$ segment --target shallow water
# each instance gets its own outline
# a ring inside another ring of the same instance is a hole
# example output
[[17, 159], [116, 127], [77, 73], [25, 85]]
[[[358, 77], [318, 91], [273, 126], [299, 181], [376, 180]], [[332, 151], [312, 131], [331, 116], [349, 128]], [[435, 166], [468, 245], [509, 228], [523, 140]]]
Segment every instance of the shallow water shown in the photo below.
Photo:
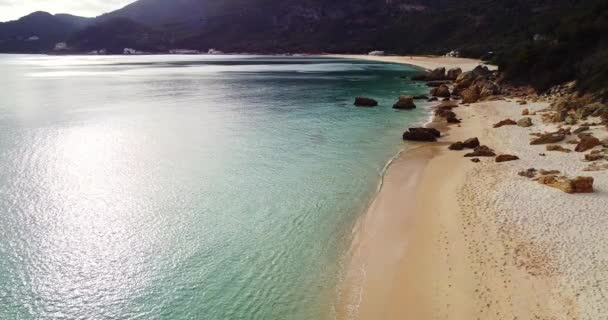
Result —
[[[415, 71], [413, 67], [381, 63], [323, 58], [236, 56], [49, 57], [45, 56], [0, 55], [0, 314], [0, 319], [330, 319], [342, 262], [354, 223], [374, 194], [386, 161], [404, 146], [399, 137], [409, 124], [426, 120], [425, 110], [399, 112], [389, 108], [400, 93], [423, 93], [425, 88], [399, 78]], [[368, 109], [351, 106], [355, 95], [367, 95], [381, 101], [378, 108]]]

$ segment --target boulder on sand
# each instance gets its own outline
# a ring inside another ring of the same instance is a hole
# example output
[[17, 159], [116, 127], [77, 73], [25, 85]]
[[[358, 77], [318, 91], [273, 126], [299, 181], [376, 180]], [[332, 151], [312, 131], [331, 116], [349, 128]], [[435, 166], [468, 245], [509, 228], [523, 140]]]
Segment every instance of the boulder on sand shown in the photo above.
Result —
[[564, 176], [552, 175], [548, 175], [546, 176], [541, 176], [537, 181], [541, 184], [546, 185], [550, 187], [555, 188], [567, 193], [594, 193], [593, 185], [595, 179], [591, 177], [579, 177], [572, 179]]
[[520, 159], [516, 156], [512, 155], [500, 155], [496, 157], [495, 161], [498, 163], [512, 161], [518, 160]]
[[471, 138], [464, 141], [464, 147], [467, 148], [473, 149], [478, 147], [480, 146], [480, 142], [476, 136], [475, 138]]
[[517, 125], [517, 121], [516, 123], [514, 120], [508, 119], [506, 119], [494, 124], [493, 128], [499, 128], [503, 126], [510, 125]]
[[449, 146], [449, 150], [460, 151], [464, 149], [464, 145], [463, 143], [459, 141]]
[[594, 148], [594, 147], [602, 145], [599, 139], [591, 135], [582, 135], [580, 136], [581, 140], [577, 145], [575, 149], [576, 152], [584, 152]]
[[466, 104], [478, 102], [480, 97], [478, 90], [475, 86], [470, 88], [466, 89], [459, 94], [462, 96], [462, 103]]
[[476, 148], [475, 147], [474, 152], [466, 154], [465, 153], [465, 157], [492, 157], [496, 156], [496, 155], [493, 150], [486, 146], [480, 146]]
[[538, 137], [530, 142], [530, 145], [538, 145], [556, 143], [562, 141], [566, 138], [565, 134], [561, 133], [546, 133], [548, 134], [543, 134]]
[[362, 97], [356, 97], [355, 100], [354, 104], [355, 106], [368, 107], [374, 107], [378, 105], [378, 102], [375, 100], [370, 98]]
[[393, 109], [408, 110], [415, 109], [416, 107], [413, 96], [403, 95], [401, 97], [400, 95], [398, 102], [393, 105]]
[[431, 128], [409, 128], [408, 131], [403, 134], [403, 139], [409, 141], [432, 142], [438, 141], [437, 138], [441, 137], [441, 133], [437, 129]]
[[531, 127], [533, 124], [532, 119], [529, 117], [525, 117], [521, 119], [517, 122], [517, 124], [518, 126], [523, 127]]

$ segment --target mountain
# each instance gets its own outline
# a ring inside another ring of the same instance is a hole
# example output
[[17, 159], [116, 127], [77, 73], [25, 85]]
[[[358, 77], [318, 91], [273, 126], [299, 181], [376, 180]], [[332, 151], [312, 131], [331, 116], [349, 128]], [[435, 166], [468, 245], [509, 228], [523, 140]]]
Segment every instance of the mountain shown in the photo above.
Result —
[[0, 23], [0, 52], [29, 52], [34, 53], [47, 51], [53, 48], [56, 43], [61, 41], [65, 41], [69, 35], [92, 23], [93, 19], [86, 18], [65, 14], [52, 15], [46, 12], [35, 12], [16, 20], [3, 23]]

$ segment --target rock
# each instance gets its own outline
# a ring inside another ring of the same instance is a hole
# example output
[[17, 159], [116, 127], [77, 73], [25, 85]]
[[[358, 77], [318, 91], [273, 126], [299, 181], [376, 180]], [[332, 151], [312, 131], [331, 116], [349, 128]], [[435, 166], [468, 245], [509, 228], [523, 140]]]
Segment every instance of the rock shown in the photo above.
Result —
[[561, 190], [567, 193], [593, 193], [594, 191], [593, 187], [594, 179], [591, 177], [577, 177], [572, 179], [564, 176], [550, 175], [539, 177], [538, 182], [541, 184]]
[[574, 125], [578, 122], [577, 121], [574, 117], [570, 116], [567, 116], [564, 120], [565, 123], [569, 125]]
[[433, 96], [442, 97], [450, 97], [451, 95], [450, 90], [448, 86], [444, 84], [441, 84], [432, 94]]
[[468, 88], [461, 92], [460, 94], [463, 98], [462, 103], [464, 104], [475, 103], [479, 101], [480, 96], [478, 91], [477, 88]]
[[601, 151], [597, 150], [599, 151], [594, 151], [586, 155], [585, 156], [585, 160], [590, 161], [597, 161], [606, 159], [606, 154]]
[[582, 133], [589, 130], [591, 128], [588, 126], [582, 126], [573, 131], [573, 134], [577, 134]]
[[378, 105], [378, 102], [375, 100], [370, 98], [362, 97], [357, 97], [356, 96], [354, 105], [356, 106], [367, 107], [374, 107]]
[[520, 106], [521, 105], [527, 105], [528, 104], [527, 101], [523, 100], [518, 102]]
[[525, 116], [530, 115], [530, 112], [528, 108], [522, 110], [522, 115]]
[[473, 83], [477, 76], [471, 71], [467, 71], [469, 72], [464, 72], [462, 73], [456, 78], [455, 83], [458, 92], [462, 90], [460, 89], [464, 89], [470, 87]]
[[521, 119], [517, 122], [518, 127], [519, 126], [522, 127], [531, 127], [533, 124], [532, 119], [530, 117], [526, 117]]
[[449, 69], [447, 72], [446, 78], [450, 80], [456, 80], [461, 73], [462, 75], [462, 71], [461, 68], [451, 68], [453, 69]]
[[432, 128], [409, 128], [408, 131], [403, 134], [403, 139], [410, 141], [431, 142], [435, 142], [442, 134], [436, 129]]
[[415, 103], [414, 102], [414, 97], [406, 95], [402, 95], [401, 97], [400, 95], [398, 102], [393, 105], [393, 109], [408, 110], [415, 109], [416, 107]]
[[559, 145], [547, 145], [546, 148], [547, 151], [557, 151], [561, 152], [568, 153], [572, 152], [572, 150], [565, 148]]
[[601, 145], [605, 148], [608, 148], [608, 139], [603, 139], [605, 140], [600, 141]]
[[490, 71], [488, 67], [483, 65], [478, 65], [478, 66], [474, 68], [471, 72], [477, 77], [488, 77], [492, 75], [492, 71]]
[[458, 151], [460, 151], [464, 149], [464, 144], [461, 142], [457, 142], [449, 146], [449, 150]]
[[498, 123], [494, 124], [493, 128], [499, 128], [503, 126], [510, 125], [517, 125], [517, 122], [514, 121], [510, 119], [505, 119], [507, 120], [503, 120]]
[[500, 87], [496, 84], [494, 82], [488, 81], [484, 81], [477, 83], [477, 87], [479, 92], [480, 99], [486, 99], [492, 96], [496, 95], [500, 93]]
[[428, 74], [427, 79], [431, 81], [436, 80], [445, 80], [446, 78], [446, 70], [444, 67], [440, 67], [435, 69]]
[[547, 134], [543, 134], [538, 137], [539, 138], [533, 139], [530, 143], [530, 145], [540, 145], [545, 144], [556, 143], [565, 140], [566, 135], [559, 133], [549, 133]]
[[431, 102], [438, 101], [438, 98], [436, 97], [432, 97], [430, 98], [426, 101]]
[[412, 98], [415, 100], [427, 100], [430, 98], [426, 95], [417, 95]]
[[463, 145], [465, 148], [474, 149], [480, 146], [480, 143], [477, 137], [473, 138], [471, 138], [464, 141]]
[[546, 170], [542, 169], [539, 171], [540, 175], [556, 175], [562, 173], [558, 170]]
[[589, 150], [597, 146], [601, 145], [601, 143], [599, 139], [590, 135], [580, 137], [581, 141], [578, 143], [575, 149], [576, 152], [584, 152]]
[[479, 163], [482, 161], [478, 158], [474, 158], [470, 160], [472, 161], [471, 162], [475, 163]]
[[518, 175], [524, 177], [529, 178], [533, 178], [536, 176], [537, 172], [537, 170], [533, 168], [531, 168], [524, 171], [519, 172]]
[[496, 156], [496, 155], [493, 150], [486, 146], [480, 146], [476, 148], [475, 147], [474, 152], [466, 154], [465, 153], [465, 157], [492, 157]]
[[520, 159], [516, 156], [512, 155], [500, 155], [496, 157], [495, 161], [498, 163], [512, 161], [518, 160]]

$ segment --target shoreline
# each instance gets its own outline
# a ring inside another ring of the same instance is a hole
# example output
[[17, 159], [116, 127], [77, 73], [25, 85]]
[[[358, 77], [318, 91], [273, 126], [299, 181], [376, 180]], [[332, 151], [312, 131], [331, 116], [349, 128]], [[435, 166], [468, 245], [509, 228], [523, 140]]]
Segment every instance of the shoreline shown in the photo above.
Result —
[[[416, 144], [400, 153], [385, 171], [381, 188], [367, 210], [359, 219], [353, 231], [354, 237], [337, 304], [337, 319], [498, 319], [579, 319], [593, 310], [582, 310], [580, 283], [585, 279], [564, 276], [562, 266], [573, 261], [577, 248], [568, 248], [567, 239], [560, 239], [559, 228], [547, 236], [541, 219], [533, 226], [524, 224], [528, 214], [543, 207], [528, 198], [521, 200], [528, 208], [519, 211], [508, 195], [502, 196], [497, 192], [524, 190], [535, 196], [543, 195], [552, 199], [572, 196], [518, 178], [517, 171], [527, 168], [522, 162], [534, 163], [539, 159], [526, 159], [502, 165], [484, 159], [480, 165], [462, 157], [462, 153], [447, 150], [448, 143], [478, 137], [485, 144], [511, 154], [524, 153], [530, 157], [538, 157], [539, 148], [518, 145], [512, 138], [516, 130], [519, 138], [525, 140], [530, 130], [517, 127], [501, 130], [491, 129], [493, 124], [509, 116], [515, 119], [523, 108], [514, 100], [482, 102], [454, 109], [464, 124], [441, 128], [444, 138], [434, 144]], [[443, 57], [422, 57], [415, 59], [403, 57], [348, 56], [338, 55], [333, 57], [403, 63], [430, 69], [441, 66], [456, 67], [443, 62]], [[458, 58], [463, 65], [457, 65], [465, 71], [473, 69], [479, 61]], [[571, 206], [554, 207], [572, 220]], [[547, 108], [547, 103], [534, 103], [528, 106], [532, 111]], [[608, 182], [605, 176], [600, 179], [594, 174], [600, 190]], [[548, 241], [558, 242], [564, 252], [555, 252]], [[587, 300], [598, 300], [602, 293], [593, 292]], [[560, 254], [567, 257], [565, 263], [554, 257]], [[598, 202], [602, 194], [587, 195]], [[430, 126], [435, 127], [438, 121], [435, 116]], [[597, 258], [592, 266], [597, 266], [602, 260]], [[596, 206], [601, 212], [603, 207], [599, 202]], [[580, 202], [586, 196], [578, 196]], [[540, 116], [533, 120], [540, 122]]]

